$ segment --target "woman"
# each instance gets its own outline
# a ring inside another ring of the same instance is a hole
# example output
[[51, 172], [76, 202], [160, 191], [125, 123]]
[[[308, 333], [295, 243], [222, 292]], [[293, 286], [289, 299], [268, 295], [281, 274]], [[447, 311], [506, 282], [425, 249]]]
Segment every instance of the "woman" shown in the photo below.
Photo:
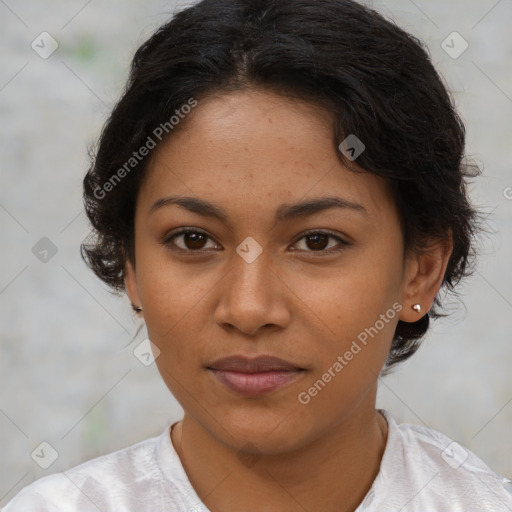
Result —
[[184, 410], [184, 417], [156, 437], [40, 480], [22, 490], [5, 508], [6, 512], [21, 510], [182, 511], [427, 511], [512, 510], [512, 499], [501, 479], [475, 455], [442, 434], [422, 426], [398, 425], [389, 413], [375, 408], [378, 377], [416, 351], [432, 319], [440, 314], [439, 290], [450, 290], [470, 272], [478, 217], [467, 196], [466, 179], [479, 171], [464, 162], [464, 129], [441, 79], [418, 41], [373, 11], [349, 0], [205, 0], [177, 14], [135, 53], [127, 89], [106, 124], [91, 168], [83, 181], [86, 210], [95, 232], [94, 240], [83, 247], [83, 257], [95, 273], [115, 290], [127, 293], [137, 314], [144, 318], [160, 374]]

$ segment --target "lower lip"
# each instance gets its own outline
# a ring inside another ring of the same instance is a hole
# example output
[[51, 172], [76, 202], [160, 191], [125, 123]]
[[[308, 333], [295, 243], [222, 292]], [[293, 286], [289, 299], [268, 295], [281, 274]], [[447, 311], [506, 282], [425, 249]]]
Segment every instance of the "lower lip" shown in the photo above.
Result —
[[217, 380], [235, 392], [248, 396], [254, 396], [269, 393], [280, 389], [299, 378], [303, 372], [299, 370], [289, 371], [272, 371], [257, 373], [246, 373], [231, 371], [210, 369]]

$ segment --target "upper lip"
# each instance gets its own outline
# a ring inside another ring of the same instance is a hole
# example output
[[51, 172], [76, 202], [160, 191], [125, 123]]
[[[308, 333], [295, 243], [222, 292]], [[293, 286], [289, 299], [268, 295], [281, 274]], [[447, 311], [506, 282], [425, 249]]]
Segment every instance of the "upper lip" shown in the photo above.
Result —
[[302, 370], [304, 369], [282, 359], [268, 355], [263, 355], [253, 358], [242, 356], [231, 356], [218, 359], [209, 364], [206, 368], [217, 370], [223, 370], [247, 373], [254, 373], [270, 371], [293, 371]]

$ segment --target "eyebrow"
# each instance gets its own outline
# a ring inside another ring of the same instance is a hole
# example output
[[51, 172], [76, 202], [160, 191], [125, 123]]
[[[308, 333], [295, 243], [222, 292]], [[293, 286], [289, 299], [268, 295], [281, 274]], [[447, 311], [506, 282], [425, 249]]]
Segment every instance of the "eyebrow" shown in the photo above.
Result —
[[[346, 209], [368, 215], [367, 210], [361, 205], [336, 196], [326, 196], [292, 204], [282, 204], [276, 209], [275, 221], [280, 222], [294, 218], [310, 216], [322, 211], [333, 208], [337, 208]], [[215, 204], [196, 197], [180, 196], [168, 196], [157, 200], [151, 207], [148, 214], [149, 215], [162, 208], [174, 204], [200, 215], [215, 218], [225, 223], [229, 220], [226, 210]]]

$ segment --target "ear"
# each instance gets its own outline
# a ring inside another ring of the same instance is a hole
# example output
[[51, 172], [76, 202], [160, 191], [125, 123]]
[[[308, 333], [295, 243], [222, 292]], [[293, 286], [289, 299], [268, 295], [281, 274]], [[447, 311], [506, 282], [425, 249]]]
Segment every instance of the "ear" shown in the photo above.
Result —
[[[399, 319], [405, 322], [416, 322], [430, 310], [442, 284], [445, 273], [453, 248], [453, 241], [451, 231], [446, 238], [433, 241], [426, 247], [419, 250], [413, 250], [406, 256], [406, 266], [402, 297], [403, 308], [400, 314]], [[418, 304], [422, 307], [420, 313], [412, 309], [414, 304]]]
[[[127, 294], [132, 304], [139, 307], [142, 307], [139, 297], [138, 288], [135, 271], [133, 264], [128, 260], [125, 265], [124, 278], [125, 286]], [[138, 312], [140, 314], [142, 313]]]

